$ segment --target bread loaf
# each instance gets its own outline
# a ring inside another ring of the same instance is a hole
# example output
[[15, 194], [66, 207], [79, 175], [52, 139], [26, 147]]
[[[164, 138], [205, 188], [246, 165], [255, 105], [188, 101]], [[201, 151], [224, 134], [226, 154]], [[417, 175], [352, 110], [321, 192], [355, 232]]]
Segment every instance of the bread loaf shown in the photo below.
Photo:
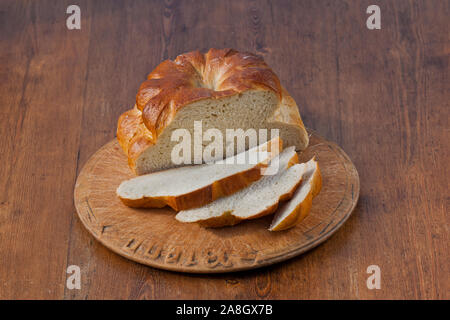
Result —
[[[301, 119], [296, 103], [280, 83], [278, 78], [261, 57], [248, 53], [244, 53], [229, 49], [211, 49], [205, 54], [195, 51], [180, 55], [173, 61], [167, 60], [158, 65], [155, 69], [141, 85], [136, 98], [136, 105], [130, 110], [121, 115], [118, 122], [117, 137], [121, 146], [128, 158], [129, 165], [134, 172], [139, 175], [177, 166], [171, 161], [171, 151], [178, 142], [171, 140], [172, 131], [181, 128], [186, 129], [193, 136], [194, 121], [202, 121], [203, 132], [211, 128], [218, 129], [226, 138], [226, 129], [256, 129], [280, 129], [280, 137], [287, 146], [295, 146], [297, 150], [303, 150], [308, 144], [308, 136]], [[226, 148], [235, 141], [228, 142], [223, 144], [223, 155], [226, 155]], [[235, 148], [234, 154], [245, 150]], [[245, 149], [255, 146], [247, 144]], [[193, 164], [194, 152], [191, 152]]]

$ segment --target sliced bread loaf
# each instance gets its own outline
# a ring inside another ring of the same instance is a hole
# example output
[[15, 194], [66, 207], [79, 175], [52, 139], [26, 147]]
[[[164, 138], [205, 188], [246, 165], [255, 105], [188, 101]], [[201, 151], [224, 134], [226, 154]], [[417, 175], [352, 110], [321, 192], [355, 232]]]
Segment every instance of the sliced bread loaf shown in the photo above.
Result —
[[279, 154], [282, 148], [282, 141], [278, 136], [271, 140], [247, 151], [216, 163], [181, 167], [136, 177], [121, 183], [116, 192], [124, 204], [131, 207], [163, 207], [167, 205], [177, 211], [194, 208], [207, 204], [223, 196], [232, 194], [261, 178], [264, 173], [263, 169], [267, 167], [271, 159]]
[[301, 184], [290, 201], [283, 204], [277, 212], [273, 220], [269, 229], [271, 231], [279, 231], [288, 229], [294, 226], [304, 219], [308, 215], [312, 205], [312, 199], [321, 191], [322, 181], [319, 166], [317, 162], [314, 158], [306, 163], [306, 170]]
[[176, 219], [181, 222], [196, 222], [204, 226], [211, 227], [217, 227], [237, 224], [243, 220], [256, 218], [273, 213], [277, 208], [279, 202], [289, 199], [300, 184], [305, 168], [305, 164], [298, 164], [298, 158], [294, 147], [289, 147], [280, 154], [278, 161], [279, 171], [274, 175], [267, 175], [262, 178], [248, 187], [230, 196], [221, 198], [203, 207], [195, 209], [181, 211], [176, 215]]

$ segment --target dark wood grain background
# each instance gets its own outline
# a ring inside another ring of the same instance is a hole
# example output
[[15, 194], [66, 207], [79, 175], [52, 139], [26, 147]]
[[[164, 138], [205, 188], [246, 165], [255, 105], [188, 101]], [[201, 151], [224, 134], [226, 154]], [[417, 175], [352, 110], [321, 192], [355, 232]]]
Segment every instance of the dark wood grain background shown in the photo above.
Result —
[[[450, 2], [445, 0], [395, 1], [132, 1], [34, 1], [0, 0], [0, 298], [76, 299], [255, 298], [321, 299], [325, 298], [362, 299], [449, 299], [449, 118]], [[341, 146], [355, 163], [361, 178], [361, 197], [353, 216], [331, 239], [313, 251], [284, 263], [254, 271], [210, 276], [181, 274], [157, 270], [128, 261], [103, 247], [83, 228], [75, 213], [73, 194], [75, 180], [85, 162], [99, 147], [114, 138], [118, 116], [133, 105], [138, 86], [160, 61], [194, 49], [206, 50], [211, 47], [228, 47], [255, 52], [265, 57], [297, 102], [306, 125]], [[67, 30], [66, 25], [66, 7], [75, 2], [81, 7], [81, 30]], [[66, 267], [73, 264], [81, 266], [82, 290], [66, 289]], [[380, 266], [382, 275], [381, 290], [368, 290], [366, 268], [373, 264]], [[368, 30], [366, 9], [372, 3], [381, 7], [381, 30]]]

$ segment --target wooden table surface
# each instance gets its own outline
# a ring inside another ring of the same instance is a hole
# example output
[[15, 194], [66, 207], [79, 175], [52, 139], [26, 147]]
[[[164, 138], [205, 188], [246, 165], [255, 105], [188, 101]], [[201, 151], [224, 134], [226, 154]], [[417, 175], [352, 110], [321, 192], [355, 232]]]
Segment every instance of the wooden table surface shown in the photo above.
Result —
[[[0, 0], [0, 236], [0, 298], [77, 299], [164, 299], [177, 298], [360, 299], [449, 299], [449, 140], [449, 63], [450, 47], [449, 28], [450, 2], [445, 0], [341, 1], [76, 1], [81, 9], [81, 30], [68, 30], [66, 26], [66, 8], [75, 1], [32, 1]], [[354, 213], [344, 226], [326, 243], [304, 255], [283, 263], [253, 271], [219, 275], [191, 275], [162, 271], [134, 263], [111, 252], [100, 244], [84, 229], [75, 212], [72, 196], [76, 177], [87, 160], [98, 148], [114, 138], [118, 116], [133, 105], [138, 86], [158, 63], [183, 52], [212, 47], [231, 47], [263, 55], [298, 103], [305, 124], [344, 149], [356, 165], [361, 179], [361, 196]], [[66, 269], [70, 264], [81, 267], [81, 290], [66, 289]], [[372, 3], [381, 7], [381, 30], [368, 30], [366, 9]], [[381, 290], [369, 290], [366, 285], [368, 265], [378, 265], [381, 270]]]

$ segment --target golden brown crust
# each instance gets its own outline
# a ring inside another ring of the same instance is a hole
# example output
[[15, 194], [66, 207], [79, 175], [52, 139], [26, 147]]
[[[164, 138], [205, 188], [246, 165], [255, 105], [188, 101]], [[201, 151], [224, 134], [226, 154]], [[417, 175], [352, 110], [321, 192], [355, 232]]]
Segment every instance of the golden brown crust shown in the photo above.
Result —
[[143, 122], [140, 111], [136, 107], [120, 115], [118, 122], [117, 137], [120, 145], [128, 157], [128, 162], [130, 167], [135, 171], [135, 162], [139, 155], [147, 148], [153, 145], [153, 140], [151, 132], [146, 128]]
[[243, 53], [230, 49], [211, 49], [205, 54], [196, 51], [180, 55], [173, 61], [167, 60], [158, 65], [148, 76], [147, 80], [142, 83], [136, 98], [136, 106], [142, 113], [143, 122], [152, 135], [154, 144], [158, 136], [171, 120], [173, 115], [182, 107], [196, 101], [209, 98], [220, 98], [237, 94], [250, 89], [262, 89], [271, 90], [281, 97], [281, 88], [278, 78], [261, 57], [248, 53]]

